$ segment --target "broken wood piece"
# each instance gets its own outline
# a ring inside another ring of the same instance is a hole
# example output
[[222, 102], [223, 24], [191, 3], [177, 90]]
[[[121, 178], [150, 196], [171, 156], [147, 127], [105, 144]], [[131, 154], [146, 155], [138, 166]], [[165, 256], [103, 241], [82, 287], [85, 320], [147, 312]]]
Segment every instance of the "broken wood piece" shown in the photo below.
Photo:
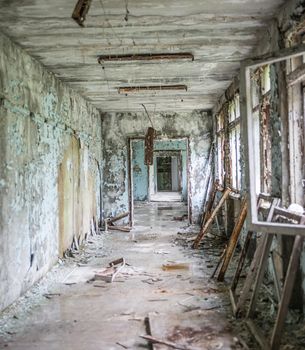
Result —
[[305, 64], [303, 63], [302, 65], [298, 67], [293, 71], [289, 74], [288, 74], [286, 78], [288, 88], [300, 82], [305, 80]]
[[275, 350], [280, 348], [281, 335], [282, 335], [286, 317], [288, 312], [288, 309], [294, 285], [297, 270], [302, 252], [304, 237], [298, 234], [295, 238], [286, 276], [280, 301], [278, 311], [274, 328], [272, 333], [271, 342], [271, 350]]
[[162, 269], [163, 271], [176, 270], [188, 270], [190, 269], [190, 265], [186, 263], [175, 263], [171, 264], [164, 264], [162, 265]]
[[173, 219], [175, 221], [182, 221], [188, 218], [188, 214], [185, 214], [181, 216], [174, 216]]
[[115, 225], [111, 226], [108, 226], [108, 230], [110, 230], [115, 231], [115, 230], [123, 232], [130, 232], [131, 230], [131, 228], [127, 226], [122, 226]]
[[274, 215], [278, 215], [283, 217], [288, 220], [292, 220], [295, 221], [300, 224], [301, 222], [305, 217], [303, 214], [297, 213], [287, 209], [282, 208], [277, 206], [277, 207], [274, 208]]
[[227, 246], [226, 245], [222, 253], [216, 266], [211, 276], [211, 278], [215, 278], [214, 277], [221, 263], [222, 262], [224, 257], [226, 253]]
[[201, 227], [203, 227], [207, 220], [210, 218], [211, 214], [217, 191], [219, 184], [219, 180], [216, 180], [213, 185], [207, 202], [206, 207], [203, 213], [202, 218]]
[[125, 259], [123, 258], [121, 258], [110, 262], [109, 267], [95, 274], [94, 279], [95, 280], [103, 280], [109, 283], [111, 283], [113, 282], [115, 278], [125, 265]]
[[226, 250], [225, 249], [225, 253], [220, 271], [217, 280], [219, 281], [223, 281], [226, 272], [233, 255], [243, 226], [247, 215], [247, 200], [245, 197], [242, 203], [240, 212], [232, 233]]
[[196, 239], [193, 244], [193, 248], [196, 249], [199, 247], [199, 244], [203, 237], [206, 233], [213, 221], [221, 207], [224, 203], [228, 197], [231, 190], [230, 188], [226, 188], [226, 189], [223, 194], [217, 205], [211, 214], [210, 218], [207, 221], [203, 227], [200, 231]]
[[[239, 315], [247, 300], [252, 287], [254, 282], [255, 276], [258, 277], [257, 275], [260, 267], [260, 263], [262, 258], [263, 252], [268, 239], [268, 234], [262, 236], [258, 243], [248, 272], [247, 277], [239, 297], [239, 299], [236, 305], [235, 316]], [[266, 222], [271, 222], [273, 218], [274, 212], [275, 207], [280, 203], [280, 199], [274, 198], [270, 207]]]
[[243, 246], [235, 273], [233, 279], [231, 287], [231, 290], [235, 292], [242, 270], [247, 254], [249, 248], [253, 233], [252, 231], [248, 231], [245, 241], [244, 245]]
[[177, 344], [172, 342], [160, 339], [158, 339], [154, 337], [147, 335], [143, 335], [145, 336], [139, 336], [142, 338], [152, 343], [165, 345], [171, 348], [181, 350], [196, 350], [192, 347], [186, 346]]
[[108, 225], [110, 225], [115, 222], [120, 220], [128, 216], [129, 216], [130, 213], [129, 212], [125, 212], [125, 213], [120, 214], [114, 217], [110, 217], [104, 220], [107, 220]]

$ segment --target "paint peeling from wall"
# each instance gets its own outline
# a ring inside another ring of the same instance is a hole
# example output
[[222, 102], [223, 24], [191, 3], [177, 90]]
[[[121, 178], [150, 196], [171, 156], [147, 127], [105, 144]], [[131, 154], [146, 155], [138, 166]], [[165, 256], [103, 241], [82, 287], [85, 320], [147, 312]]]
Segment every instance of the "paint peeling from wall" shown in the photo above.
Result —
[[[83, 237], [84, 233], [89, 230], [92, 217], [99, 218], [99, 203], [96, 199], [99, 192], [100, 180], [96, 160], [101, 161], [101, 129], [99, 112], [75, 93], [58, 81], [39, 64], [4, 36], [0, 34], [0, 143], [1, 147], [0, 188], [0, 267], [0, 310], [6, 307], [43, 275], [56, 261], [59, 254], [59, 220], [63, 214], [59, 209], [58, 186], [59, 169], [72, 138], [85, 146], [80, 150], [78, 176], [79, 182], [72, 192], [77, 194], [75, 206], [79, 211], [73, 212], [74, 227], [72, 235], [67, 235], [66, 247], [72, 243], [73, 235]], [[83, 184], [84, 192], [78, 189], [79, 184]], [[83, 155], [86, 148], [87, 156]], [[81, 180], [86, 177], [86, 181]]]
[[[103, 123], [102, 127], [103, 133], [104, 165], [103, 163], [104, 185], [104, 207], [106, 216], [129, 210], [128, 188], [127, 185], [128, 181], [127, 146], [129, 138], [144, 137], [148, 127], [146, 115], [142, 113], [108, 113], [103, 115]], [[204, 172], [204, 168], [211, 143], [212, 119], [207, 112], [201, 111], [194, 111], [191, 113], [178, 113], [168, 114], [158, 113], [153, 116], [154, 127], [157, 131], [157, 137], [162, 139], [181, 138], [190, 137], [191, 166], [190, 177], [192, 201], [192, 215], [193, 221], [197, 221], [201, 212], [203, 196], [204, 186], [207, 176]], [[115, 158], [115, 168], [120, 170], [117, 175], [111, 168]]]

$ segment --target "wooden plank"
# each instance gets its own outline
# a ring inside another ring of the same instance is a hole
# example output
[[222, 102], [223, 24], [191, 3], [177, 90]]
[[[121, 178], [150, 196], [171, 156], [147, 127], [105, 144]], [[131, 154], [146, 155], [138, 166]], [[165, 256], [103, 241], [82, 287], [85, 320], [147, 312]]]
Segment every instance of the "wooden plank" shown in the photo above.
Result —
[[260, 330], [251, 319], [247, 319], [246, 323], [251, 332], [252, 333], [259, 344], [262, 350], [271, 350], [270, 346], [269, 346], [268, 342]]
[[187, 346], [180, 345], [172, 342], [156, 338], [148, 335], [143, 335], [145, 336], [139, 336], [142, 338], [146, 340], [147, 340], [153, 344], [160, 344], [173, 349], [182, 350], [195, 350], [195, 348]]
[[198, 248], [200, 242], [212, 223], [218, 212], [225, 201], [228, 197], [231, 190], [228, 187], [224, 192], [220, 200], [209, 218], [206, 223], [200, 231], [193, 244], [193, 248], [196, 249]]
[[232, 283], [230, 289], [234, 292], [235, 292], [242, 269], [243, 268], [247, 253], [249, 248], [250, 242], [252, 238], [253, 233], [252, 231], [248, 231], [240, 256], [238, 263], [237, 268], [234, 275]]
[[217, 180], [216, 180], [213, 185], [211, 193], [210, 193], [208, 201], [205, 209], [202, 216], [201, 228], [202, 228], [211, 215], [211, 213], [215, 199], [216, 193], [217, 193], [217, 189], [219, 185], [219, 181]]
[[208, 175], [208, 177], [206, 183], [204, 194], [203, 205], [203, 212], [202, 214], [200, 226], [202, 227], [204, 224], [206, 220], [206, 214], [208, 209], [211, 210], [211, 208], [209, 208], [210, 202], [210, 198], [212, 193], [215, 189], [215, 183], [211, 188], [211, 184], [213, 179], [213, 175], [211, 171], [208, 170], [210, 169], [212, 163], [214, 150], [214, 146], [213, 143], [210, 149], [209, 156], [205, 167], [205, 171]]
[[296, 84], [300, 82], [305, 80], [305, 64], [303, 63], [302, 65], [298, 67], [293, 71], [287, 75], [286, 79], [288, 87]]
[[288, 210], [283, 208], [277, 207], [275, 207], [274, 212], [275, 215], [279, 215], [284, 217], [284, 218], [296, 221], [299, 223], [300, 223], [305, 219], [305, 215], [299, 214]]
[[251, 297], [249, 308], [247, 313], [247, 317], [250, 318], [254, 315], [256, 303], [258, 296], [258, 292], [261, 285], [263, 281], [264, 275], [267, 265], [270, 250], [274, 235], [270, 234], [269, 234], [264, 242], [263, 251], [260, 258], [258, 272], [255, 279], [252, 296]]
[[[247, 317], [249, 317], [253, 316], [255, 306], [258, 295], [258, 291], [262, 283], [267, 264], [270, 250], [274, 234], [269, 234], [265, 240], [264, 239], [264, 244], [262, 254], [260, 258], [258, 272], [255, 280], [252, 297], [251, 298], [249, 307], [247, 315]], [[278, 198], [273, 199], [268, 215], [267, 219], [268, 223], [272, 221], [274, 215], [275, 207], [279, 204], [281, 200]]]
[[120, 214], [115, 217], [111, 218], [108, 218], [106, 219], [108, 223], [108, 225], [126, 217], [129, 216], [130, 213], [129, 212], [125, 212], [125, 213]]
[[214, 277], [220, 265], [224, 258], [227, 248], [227, 247], [226, 245], [222, 253], [216, 266], [211, 276], [211, 278], [215, 278]]
[[248, 199], [244, 198], [238, 218], [230, 238], [228, 246], [226, 250], [222, 265], [220, 271], [218, 275], [218, 281], [223, 281], [228, 267], [233, 255], [243, 226], [247, 215], [247, 200]]
[[278, 276], [275, 264], [274, 257], [274, 253], [273, 250], [270, 254], [270, 258], [272, 273], [274, 281], [274, 285], [276, 294], [277, 300], [280, 301], [281, 295], [281, 285]]
[[262, 236], [259, 241], [256, 249], [249, 269], [247, 275], [246, 280], [240, 294], [239, 299], [236, 306], [236, 312], [235, 316], [238, 316], [241, 312], [244, 307], [245, 304], [247, 299], [248, 299], [249, 293], [253, 284], [253, 276], [255, 276], [257, 272], [259, 263], [262, 253], [262, 249], [264, 245], [265, 240], [267, 239], [267, 235]]
[[115, 231], [115, 230], [123, 232], [130, 232], [131, 230], [131, 228], [127, 226], [121, 226], [116, 225], [112, 226], [108, 226], [108, 230], [110, 230]]
[[283, 329], [288, 310], [289, 304], [294, 286], [294, 283], [297, 269], [298, 269], [300, 257], [302, 252], [304, 237], [299, 235], [295, 237], [294, 245], [289, 263], [285, 281], [280, 302], [275, 324], [272, 335], [271, 340], [271, 350], [276, 350], [280, 348], [281, 336]]

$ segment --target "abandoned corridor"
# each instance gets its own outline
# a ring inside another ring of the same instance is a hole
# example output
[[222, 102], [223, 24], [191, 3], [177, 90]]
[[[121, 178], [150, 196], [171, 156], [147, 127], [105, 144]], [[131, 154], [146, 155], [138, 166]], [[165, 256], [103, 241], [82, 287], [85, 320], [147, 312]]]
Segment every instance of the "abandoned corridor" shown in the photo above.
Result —
[[[62, 264], [58, 264], [39, 284], [33, 291], [26, 294], [14, 309], [4, 314], [0, 320], [0, 348], [19, 350], [41, 349], [48, 350], [64, 348], [79, 350], [109, 350], [149, 348], [147, 341], [139, 337], [146, 334], [148, 321], [153, 333], [157, 338], [170, 339], [177, 344], [192, 345], [192, 349], [239, 349], [238, 340], [227, 321], [231, 319], [229, 301], [224, 288], [216, 284], [210, 277], [214, 268], [207, 255], [199, 252], [195, 254], [188, 248], [183, 247], [177, 242], [178, 232], [193, 234], [185, 222], [172, 220], [176, 217], [182, 217], [186, 212], [186, 205], [180, 202], [159, 202], [149, 204], [138, 203], [135, 209], [135, 228], [129, 233], [110, 231], [106, 234], [91, 237], [82, 250], [73, 252], [74, 258], [69, 258]], [[93, 280], [95, 273], [107, 266], [109, 262], [124, 256], [126, 265], [111, 284], [101, 280]]]

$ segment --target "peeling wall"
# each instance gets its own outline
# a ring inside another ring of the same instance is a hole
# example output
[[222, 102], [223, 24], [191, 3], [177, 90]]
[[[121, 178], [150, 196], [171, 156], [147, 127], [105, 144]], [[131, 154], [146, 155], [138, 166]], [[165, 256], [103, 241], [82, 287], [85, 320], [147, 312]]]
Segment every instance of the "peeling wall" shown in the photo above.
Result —
[[[141, 113], [107, 113], [103, 115], [102, 127], [104, 156], [103, 157], [104, 191], [103, 202], [106, 216], [113, 215], [128, 210], [129, 203], [128, 192], [128, 137], [144, 137], [149, 125], [146, 115]], [[199, 111], [194, 111], [191, 113], [175, 113], [171, 114], [163, 113], [159, 113], [152, 116], [154, 127], [157, 131], [159, 139], [166, 138], [189, 137], [190, 181], [192, 220], [197, 221], [202, 210], [203, 193], [205, 188], [205, 184], [208, 174], [204, 173], [211, 144], [212, 120], [211, 116], [207, 112]]]
[[131, 144], [132, 144], [132, 157], [133, 191], [133, 197], [135, 201], [144, 201], [148, 199], [148, 170], [147, 165], [144, 164], [145, 158], [144, 150], [145, 146], [144, 144], [144, 140], [133, 140]]
[[[101, 126], [99, 112], [70, 89], [66, 87], [34, 60], [7, 38], [0, 34], [0, 143], [1, 147], [0, 158], [0, 273], [0, 310], [6, 307], [43, 275], [55, 262], [60, 254], [70, 246], [74, 235], [83, 237], [90, 228], [90, 219], [98, 216], [99, 208], [99, 177], [97, 163], [101, 158]], [[65, 206], [60, 206], [61, 200], [73, 209], [65, 220]], [[73, 168], [74, 175], [70, 178], [61, 176], [65, 166], [68, 173]], [[59, 223], [64, 222], [69, 226], [70, 219], [72, 227], [64, 227]], [[72, 179], [74, 184], [67, 185]]]

